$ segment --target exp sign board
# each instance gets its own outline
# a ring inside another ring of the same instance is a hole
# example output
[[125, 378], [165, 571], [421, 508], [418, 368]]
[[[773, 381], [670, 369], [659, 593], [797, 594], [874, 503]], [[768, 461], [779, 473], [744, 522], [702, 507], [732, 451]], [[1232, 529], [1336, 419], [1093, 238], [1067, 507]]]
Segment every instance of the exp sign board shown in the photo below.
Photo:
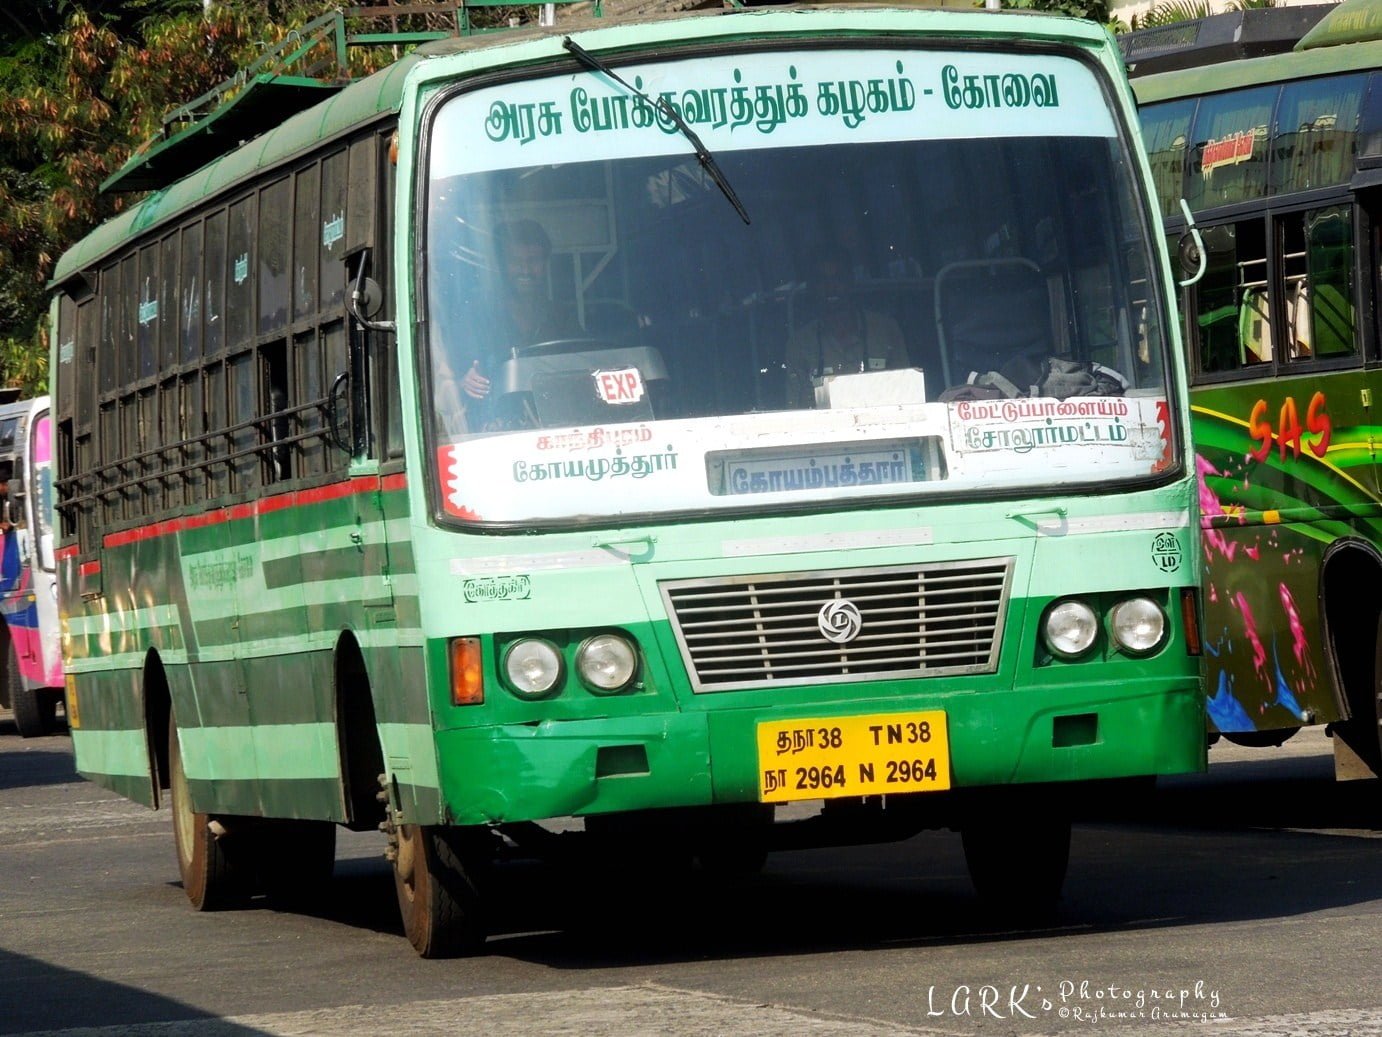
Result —
[[869, 49], [750, 53], [620, 67], [619, 72], [642, 96], [601, 74], [587, 71], [522, 81], [463, 94], [441, 106], [432, 127], [431, 177], [436, 178], [538, 165], [687, 153], [689, 144], [661, 105], [671, 105], [711, 152], [829, 144], [1002, 137], [1115, 137], [1116, 129], [1107, 99], [1092, 70], [1076, 60], [1050, 55]]

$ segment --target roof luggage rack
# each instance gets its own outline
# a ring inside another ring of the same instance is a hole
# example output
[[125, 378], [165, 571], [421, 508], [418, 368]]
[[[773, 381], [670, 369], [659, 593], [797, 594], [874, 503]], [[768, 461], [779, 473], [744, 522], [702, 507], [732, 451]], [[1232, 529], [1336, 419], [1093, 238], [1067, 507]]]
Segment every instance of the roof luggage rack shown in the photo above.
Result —
[[1117, 39], [1130, 75], [1139, 76], [1288, 51], [1337, 4], [1315, 4], [1307, 6], [1245, 9], [1121, 34]]
[[[294, 31], [248, 66], [203, 95], [166, 114], [159, 132], [99, 186], [102, 192], [137, 192], [163, 189], [243, 142], [271, 129], [348, 85], [353, 79], [347, 54], [352, 47], [408, 47], [439, 39], [502, 31], [519, 24], [516, 15], [506, 25], [488, 26], [482, 13], [519, 8], [536, 10], [539, 24], [551, 24], [556, 6], [590, 2], [590, 0], [545, 0], [539, 3], [513, 3], [508, 0], [441, 0], [430, 2], [389, 1], [328, 12]], [[601, 17], [602, 0], [593, 0], [592, 14]], [[367, 26], [386, 30], [356, 32]]]

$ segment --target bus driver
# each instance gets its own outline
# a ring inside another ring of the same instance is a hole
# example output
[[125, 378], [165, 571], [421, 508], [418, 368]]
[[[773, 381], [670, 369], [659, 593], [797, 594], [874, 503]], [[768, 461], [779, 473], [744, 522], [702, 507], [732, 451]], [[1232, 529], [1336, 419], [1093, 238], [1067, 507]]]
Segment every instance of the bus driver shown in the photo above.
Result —
[[822, 378], [831, 375], [906, 368], [909, 363], [901, 327], [888, 315], [863, 308], [850, 294], [850, 264], [848, 253], [836, 246], [824, 249], [816, 261], [812, 284], [818, 309], [817, 318], [797, 328], [786, 343], [787, 402], [790, 407], [810, 408], [816, 405], [815, 388]]
[[494, 233], [495, 256], [501, 283], [497, 310], [488, 340], [474, 339], [468, 365], [458, 381], [453, 370], [444, 360], [437, 375], [438, 404], [455, 407], [455, 413], [464, 415], [463, 431], [478, 432], [501, 418], [490, 398], [499, 367], [515, 347], [581, 336], [584, 332], [574, 312], [552, 300], [548, 290], [548, 269], [552, 248], [550, 237], [536, 220], [524, 219], [498, 225]]

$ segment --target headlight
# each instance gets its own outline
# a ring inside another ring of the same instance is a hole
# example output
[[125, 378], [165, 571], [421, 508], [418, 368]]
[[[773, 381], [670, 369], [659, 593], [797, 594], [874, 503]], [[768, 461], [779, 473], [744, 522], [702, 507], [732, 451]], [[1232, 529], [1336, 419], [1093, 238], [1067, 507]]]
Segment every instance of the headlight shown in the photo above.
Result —
[[512, 691], [523, 698], [539, 698], [549, 693], [558, 683], [562, 676], [563, 666], [561, 654], [552, 643], [539, 639], [525, 639], [513, 643], [504, 654], [503, 667], [506, 679]]
[[1085, 653], [1093, 644], [1098, 632], [1098, 620], [1096, 614], [1088, 605], [1076, 600], [1066, 600], [1057, 603], [1048, 610], [1044, 624], [1044, 637], [1049, 648], [1055, 655], [1065, 658], [1075, 658]]
[[600, 634], [586, 640], [577, 651], [576, 666], [578, 674], [591, 690], [599, 694], [613, 694], [624, 690], [632, 683], [637, 672], [638, 657], [634, 646], [625, 638], [612, 634]]
[[1167, 626], [1165, 614], [1155, 601], [1144, 597], [1136, 597], [1121, 602], [1113, 608], [1110, 617], [1113, 637], [1120, 647], [1132, 653], [1143, 654], [1153, 651], [1162, 644], [1166, 634]]

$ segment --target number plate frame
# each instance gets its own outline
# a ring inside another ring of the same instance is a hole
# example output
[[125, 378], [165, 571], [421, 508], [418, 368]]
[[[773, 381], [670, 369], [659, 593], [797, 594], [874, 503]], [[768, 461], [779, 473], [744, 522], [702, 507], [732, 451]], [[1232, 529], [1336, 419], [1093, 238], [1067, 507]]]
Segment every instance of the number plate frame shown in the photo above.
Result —
[[951, 787], [947, 714], [941, 710], [921, 710], [899, 713], [761, 721], [756, 726], [759, 801], [778, 803], [802, 800], [947, 790]]

